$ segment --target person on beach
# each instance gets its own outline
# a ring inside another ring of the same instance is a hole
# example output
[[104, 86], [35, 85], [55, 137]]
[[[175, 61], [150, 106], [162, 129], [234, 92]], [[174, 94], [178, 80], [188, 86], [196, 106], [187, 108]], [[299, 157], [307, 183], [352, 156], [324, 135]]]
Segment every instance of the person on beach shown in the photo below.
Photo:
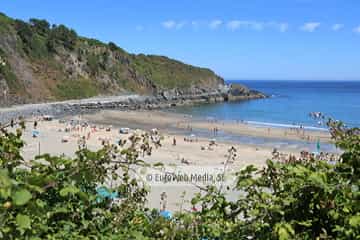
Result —
[[162, 192], [160, 196], [160, 211], [165, 211], [167, 206], [167, 196], [166, 192]]
[[176, 139], [177, 138], [173, 137], [173, 146], [176, 146]]
[[34, 122], [34, 129], [36, 129], [38, 125], [38, 123], [36, 119]]
[[91, 132], [88, 132], [87, 136], [87, 140], [89, 140], [91, 136]]

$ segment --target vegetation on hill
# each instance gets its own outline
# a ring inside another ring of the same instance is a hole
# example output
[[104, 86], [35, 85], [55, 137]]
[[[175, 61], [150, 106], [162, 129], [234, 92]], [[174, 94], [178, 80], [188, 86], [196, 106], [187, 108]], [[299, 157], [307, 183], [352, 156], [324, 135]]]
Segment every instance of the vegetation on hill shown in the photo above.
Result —
[[[35, 101], [89, 97], [100, 94], [116, 94], [130, 91], [134, 92], [155, 94], [162, 91], [176, 88], [185, 91], [192, 91], [192, 88], [215, 89], [219, 84], [223, 84], [223, 80], [208, 69], [194, 67], [166, 57], [140, 54], [136, 55], [128, 53], [112, 42], [106, 44], [96, 40], [78, 36], [74, 30], [62, 25], [52, 25], [45, 20], [31, 19], [27, 22], [16, 19], [12, 19], [0, 13], [0, 55], [8, 63], [6, 69], [0, 68], [0, 83], [6, 87], [12, 96], [22, 97], [27, 96], [24, 100]], [[74, 85], [75, 89], [68, 92]]]
[[[157, 210], [147, 209], [144, 205], [147, 194], [146, 186], [132, 177], [131, 170], [136, 166], [148, 166], [138, 158], [143, 154], [151, 154], [152, 144], [148, 135], [135, 135], [130, 138], [131, 147], [120, 150], [115, 146], [107, 146], [96, 152], [80, 147], [74, 159], [60, 156], [42, 155], [29, 162], [24, 161], [21, 155], [21, 149], [25, 144], [21, 139], [22, 130], [7, 131], [5, 127], [1, 127], [0, 144], [0, 238], [5, 239], [194, 239], [281, 239], [360, 239], [360, 129], [349, 129], [337, 122], [330, 121], [331, 132], [336, 143], [344, 152], [338, 162], [332, 164], [316, 159], [305, 161], [298, 160], [286, 163], [268, 161], [264, 169], [257, 169], [253, 166], [249, 166], [238, 172], [235, 190], [241, 193], [236, 201], [229, 201], [221, 190], [209, 185], [205, 194], [193, 196], [192, 204], [200, 207], [198, 211], [176, 213], [172, 218], [163, 218]], [[106, 189], [110, 197], [99, 195], [96, 189], [100, 186], [106, 185], [111, 179], [119, 183], [116, 187]], [[111, 199], [114, 193], [121, 201], [115, 202]]]

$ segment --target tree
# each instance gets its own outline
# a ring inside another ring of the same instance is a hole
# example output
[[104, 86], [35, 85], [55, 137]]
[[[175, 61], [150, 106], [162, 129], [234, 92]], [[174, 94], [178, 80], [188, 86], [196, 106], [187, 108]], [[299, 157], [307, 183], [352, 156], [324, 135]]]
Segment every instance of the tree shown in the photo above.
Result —
[[57, 45], [61, 45], [67, 49], [72, 50], [74, 50], [76, 45], [77, 39], [77, 34], [74, 30], [70, 29], [63, 25], [59, 25], [59, 26], [54, 25], [50, 32], [47, 42], [47, 45], [50, 51], [55, 51]]
[[[25, 145], [21, 138], [23, 126], [21, 122], [21, 127], [14, 133], [6, 131], [6, 126], [0, 126], [0, 237], [7, 239], [82, 239], [86, 237], [100, 239], [106, 238], [108, 236], [121, 235], [123, 227], [129, 227], [134, 218], [145, 214], [144, 204], [147, 191], [140, 183], [130, 175], [133, 165], [143, 166], [147, 165], [137, 158], [143, 150], [151, 151], [151, 145], [149, 135], [136, 135], [129, 139], [132, 143], [131, 147], [120, 150], [116, 146], [108, 145], [96, 153], [80, 147], [74, 159], [63, 157], [54, 157], [47, 154], [40, 156], [29, 162], [25, 162], [21, 156], [21, 148]], [[105, 186], [107, 181], [117, 181], [114, 188], [102, 187], [108, 192], [121, 198], [120, 204], [112, 204], [111, 199], [98, 194], [98, 186]], [[26, 169], [19, 166], [26, 166]]]
[[115, 43], [111, 42], [109, 42], [108, 45], [111, 51], [115, 51], [120, 49], [119, 48]]
[[43, 36], [45, 36], [49, 33], [50, 29], [50, 25], [46, 20], [42, 20], [33, 18], [32, 17], [29, 21], [31, 25], [35, 30], [37, 33]]
[[14, 22], [14, 25], [17, 32], [19, 36], [25, 45], [30, 45], [32, 40], [33, 34], [31, 27], [25, 22], [21, 20], [16, 19]]

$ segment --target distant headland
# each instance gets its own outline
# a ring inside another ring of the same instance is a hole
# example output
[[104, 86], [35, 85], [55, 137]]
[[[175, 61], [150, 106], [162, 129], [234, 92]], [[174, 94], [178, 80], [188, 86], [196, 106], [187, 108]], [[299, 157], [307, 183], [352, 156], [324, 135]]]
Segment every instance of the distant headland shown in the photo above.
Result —
[[121, 96], [135, 94], [142, 96], [148, 96], [147, 101], [152, 103], [181, 104], [185, 101], [190, 102], [207, 102], [241, 100], [266, 97], [263, 93], [251, 90], [244, 86], [239, 85], [227, 86], [222, 78], [209, 69], [192, 66], [163, 56], [137, 54], [131, 54], [119, 47], [114, 43], [104, 43], [97, 40], [79, 36], [75, 31], [63, 25], [51, 25], [46, 20], [32, 19], [27, 22], [9, 17], [0, 13], [0, 106], [8, 106], [31, 103], [39, 103], [89, 98], [103, 96]]

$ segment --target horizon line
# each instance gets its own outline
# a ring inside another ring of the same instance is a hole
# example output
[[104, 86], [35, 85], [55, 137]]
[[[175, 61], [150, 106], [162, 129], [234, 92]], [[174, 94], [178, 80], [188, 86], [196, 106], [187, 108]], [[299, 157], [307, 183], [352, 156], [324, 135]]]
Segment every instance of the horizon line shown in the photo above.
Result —
[[248, 78], [250, 79], [238, 78], [224, 78], [225, 81], [301, 81], [324, 82], [359, 82], [360, 80], [360, 78], [355, 80], [356, 79], [256, 79]]

